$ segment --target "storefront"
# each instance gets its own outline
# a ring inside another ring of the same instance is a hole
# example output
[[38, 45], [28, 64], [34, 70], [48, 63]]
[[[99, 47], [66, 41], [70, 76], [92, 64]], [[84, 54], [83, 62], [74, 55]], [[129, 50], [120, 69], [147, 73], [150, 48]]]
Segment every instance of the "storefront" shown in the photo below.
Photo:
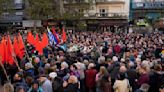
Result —
[[128, 20], [126, 19], [93, 19], [95, 20], [92, 19], [88, 20], [90, 19], [86, 20], [87, 28], [89, 31], [110, 31], [115, 32], [113, 31], [123, 30], [127, 28], [128, 26]]

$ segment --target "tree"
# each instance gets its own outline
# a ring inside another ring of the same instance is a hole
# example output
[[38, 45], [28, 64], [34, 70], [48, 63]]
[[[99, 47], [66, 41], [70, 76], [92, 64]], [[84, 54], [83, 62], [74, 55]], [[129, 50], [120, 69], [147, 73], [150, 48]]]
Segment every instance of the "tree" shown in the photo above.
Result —
[[13, 10], [12, 3], [14, 1], [10, 0], [0, 0], [0, 15], [5, 12], [11, 12]]
[[86, 28], [85, 21], [83, 21], [84, 15], [90, 10], [91, 6], [92, 5], [94, 0], [87, 0], [89, 1], [83, 0], [76, 0], [76, 3], [75, 0], [67, 0], [67, 3], [63, 5], [66, 7], [64, 7], [65, 9], [64, 13], [62, 17], [63, 20], [67, 21], [71, 21], [71, 22], [74, 27], [84, 29], [85, 26]]
[[65, 4], [65, 13], [63, 14], [63, 18], [66, 19], [75, 19], [75, 20], [80, 19], [85, 16], [83, 15], [90, 9], [91, 1], [86, 2], [85, 0], [76, 0], [76, 2], [75, 2], [72, 0], [67, 0], [68, 2], [69, 3]]
[[30, 20], [31, 19], [38, 20], [36, 19], [43, 20], [50, 18], [48, 17], [53, 17], [55, 13], [54, 5], [54, 1], [52, 0], [28, 0], [27, 2], [29, 3], [27, 7], [26, 12]]

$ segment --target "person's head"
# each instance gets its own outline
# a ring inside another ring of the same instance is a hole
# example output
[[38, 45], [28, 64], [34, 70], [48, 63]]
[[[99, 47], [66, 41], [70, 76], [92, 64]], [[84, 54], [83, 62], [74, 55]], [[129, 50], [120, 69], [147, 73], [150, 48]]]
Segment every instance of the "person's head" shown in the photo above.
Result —
[[73, 84], [78, 83], [78, 80], [76, 76], [72, 75], [71, 75], [68, 80], [68, 83], [72, 83]]
[[26, 78], [26, 82], [27, 84], [31, 84], [32, 83], [34, 79], [33, 80], [32, 76], [27, 76]]
[[50, 79], [53, 79], [57, 77], [57, 73], [55, 72], [51, 72], [49, 75]]
[[69, 66], [66, 62], [62, 62], [61, 64], [61, 68], [65, 68], [64, 69], [69, 67]]
[[4, 85], [4, 92], [14, 92], [14, 88], [12, 84], [11, 83], [7, 83], [5, 84]]
[[125, 59], [123, 58], [121, 58], [121, 62], [125, 62]]
[[157, 71], [161, 71], [162, 70], [162, 66], [160, 64], [156, 64], [154, 67], [154, 70]]
[[113, 55], [112, 60], [113, 62], [117, 62], [118, 61], [118, 57], [114, 56]]
[[77, 70], [77, 66], [73, 64], [73, 65], [70, 66], [70, 70], [72, 71]]
[[29, 69], [34, 68], [32, 64], [28, 62], [28, 63], [25, 64], [25, 68], [26, 70]]
[[142, 74], [148, 73], [147, 72], [147, 67], [142, 65], [141, 66], [140, 68], [139, 66], [139, 73]]
[[39, 82], [38, 81], [34, 81], [32, 84], [32, 88], [33, 90], [37, 90], [39, 87]]
[[20, 72], [19, 72], [14, 75], [14, 79], [15, 81], [19, 81], [22, 80], [23, 74]]
[[128, 70], [127, 69], [125, 66], [121, 66], [119, 72], [124, 73]]
[[118, 80], [124, 80], [126, 78], [126, 74], [124, 73], [119, 73], [117, 77]]
[[128, 61], [128, 68], [134, 68], [135, 67], [135, 63], [130, 61], [129, 63]]
[[100, 67], [100, 72], [99, 70], [100, 74], [107, 75], [108, 73], [107, 69], [103, 66]]
[[90, 64], [88, 63], [90, 62], [86, 59], [82, 62], [86, 65]]
[[38, 81], [41, 83], [45, 81], [47, 79], [45, 74], [40, 74], [42, 75], [39, 75]]
[[92, 69], [96, 66], [95, 65], [94, 63], [90, 63], [88, 66], [88, 69]]
[[34, 61], [36, 64], [40, 62], [40, 58], [39, 57], [35, 57], [34, 60]]
[[16, 89], [16, 92], [25, 92], [24, 88], [20, 86], [21, 87], [17, 87]]
[[104, 64], [105, 62], [105, 57], [104, 56], [100, 56], [98, 59], [98, 63], [100, 64]]

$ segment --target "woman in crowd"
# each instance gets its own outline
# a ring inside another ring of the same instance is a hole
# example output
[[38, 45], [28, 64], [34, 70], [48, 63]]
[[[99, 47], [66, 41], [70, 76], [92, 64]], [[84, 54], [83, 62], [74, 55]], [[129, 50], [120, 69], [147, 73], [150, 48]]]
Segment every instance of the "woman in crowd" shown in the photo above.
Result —
[[118, 74], [117, 80], [115, 82], [113, 87], [114, 91], [115, 92], [130, 92], [130, 85], [129, 81], [126, 77], [125, 73], [122, 73]]
[[[96, 90], [97, 92], [101, 92], [100, 89], [101, 85], [102, 87], [101, 82], [104, 81], [105, 81], [105, 77], [109, 76], [109, 74], [107, 70], [104, 66], [101, 66], [99, 71], [96, 75]], [[108, 78], [107, 77], [107, 79], [108, 79]]]
[[92, 63], [91, 62], [88, 66], [88, 68], [85, 73], [86, 79], [85, 77], [86, 81], [85, 79], [86, 87], [86, 91], [91, 92], [95, 92], [96, 82], [95, 82], [97, 71], [98, 70], [94, 69], [95, 65]]

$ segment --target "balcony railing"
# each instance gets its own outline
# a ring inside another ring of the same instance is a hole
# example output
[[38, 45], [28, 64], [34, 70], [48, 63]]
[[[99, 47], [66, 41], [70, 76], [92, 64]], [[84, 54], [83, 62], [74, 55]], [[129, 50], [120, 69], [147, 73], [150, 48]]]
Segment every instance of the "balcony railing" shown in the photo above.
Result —
[[127, 19], [128, 17], [127, 13], [88, 13], [90, 14], [85, 14], [85, 17], [92, 18], [123, 18]]
[[138, 2], [132, 3], [132, 8], [135, 9], [164, 9], [164, 1], [160, 1], [162, 2]]
[[70, 4], [83, 3], [89, 3], [88, 1], [82, 0], [84, 1], [80, 0], [82, 1], [78, 0], [80, 1], [76, 0], [72, 0], [71, 2], [68, 0], [64, 0], [63, 3], [66, 4]]
[[96, 3], [101, 3], [99, 4], [104, 3], [104, 4], [107, 3], [125, 3], [125, 0], [97, 0]]

